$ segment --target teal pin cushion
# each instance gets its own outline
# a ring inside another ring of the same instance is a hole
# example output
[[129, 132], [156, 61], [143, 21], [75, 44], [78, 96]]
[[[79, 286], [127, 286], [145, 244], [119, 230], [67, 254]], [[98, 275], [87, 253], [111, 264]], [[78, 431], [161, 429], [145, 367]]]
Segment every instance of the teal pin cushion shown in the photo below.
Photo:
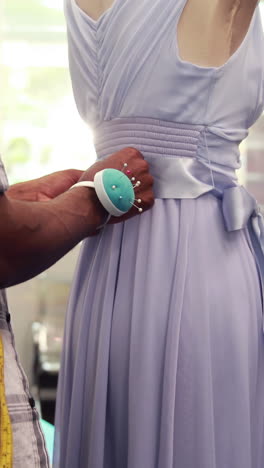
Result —
[[105, 169], [95, 174], [94, 180], [94, 187], [97, 195], [101, 203], [108, 212], [113, 216], [120, 217], [130, 210], [135, 201], [135, 192], [131, 180], [121, 171], [114, 169]]
[[[94, 181], [87, 181], [83, 180], [78, 182], [71, 187], [70, 190], [77, 187], [85, 187], [94, 188], [99, 200], [109, 215], [104, 225], [99, 227], [100, 228], [107, 224], [111, 216], [119, 217], [127, 213], [133, 206], [137, 209], [139, 213], [143, 213], [143, 207], [135, 205], [135, 201], [141, 206], [142, 200], [139, 198], [135, 200], [135, 193], [134, 189], [140, 186], [141, 182], [134, 177], [129, 178], [128, 175], [132, 173], [128, 168], [128, 164], [124, 163], [122, 171], [110, 168], [102, 170], [95, 174]], [[123, 171], [125, 170], [126, 174]]]

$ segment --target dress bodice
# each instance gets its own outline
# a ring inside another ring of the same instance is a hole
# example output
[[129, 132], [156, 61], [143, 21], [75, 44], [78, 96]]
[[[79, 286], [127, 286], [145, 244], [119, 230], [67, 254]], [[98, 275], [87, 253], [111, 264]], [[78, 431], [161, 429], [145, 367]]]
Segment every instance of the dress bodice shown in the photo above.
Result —
[[178, 49], [176, 28], [187, 0], [141, 0], [136, 2], [131, 0], [116, 0], [111, 8], [101, 15], [98, 21], [93, 20], [79, 8], [75, 0], [66, 0], [65, 8], [68, 27], [70, 70], [76, 102], [80, 113], [84, 120], [95, 128], [103, 122], [119, 118], [135, 117], [160, 119], [164, 121], [184, 123], [192, 125], [206, 125], [212, 132], [237, 142], [241, 141], [247, 134], [247, 130], [261, 113], [263, 106], [264, 63], [262, 26], [258, 7], [253, 17], [248, 31], [240, 47], [222, 67], [201, 67], [181, 60]]

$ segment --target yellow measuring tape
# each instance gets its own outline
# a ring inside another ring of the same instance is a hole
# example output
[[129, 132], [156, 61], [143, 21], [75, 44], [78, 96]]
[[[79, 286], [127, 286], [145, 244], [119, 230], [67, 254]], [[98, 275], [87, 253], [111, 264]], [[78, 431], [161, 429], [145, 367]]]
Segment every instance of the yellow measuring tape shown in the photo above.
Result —
[[4, 374], [4, 348], [2, 338], [0, 335], [0, 468], [12, 468], [13, 450], [12, 429], [11, 422], [6, 401], [5, 389]]

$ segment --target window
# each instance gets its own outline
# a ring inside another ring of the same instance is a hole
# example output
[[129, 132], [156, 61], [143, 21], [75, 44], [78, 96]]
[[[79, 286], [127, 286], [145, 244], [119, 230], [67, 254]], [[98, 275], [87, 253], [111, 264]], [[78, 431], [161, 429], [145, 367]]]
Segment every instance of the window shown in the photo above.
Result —
[[4, 160], [11, 183], [35, 177], [55, 170], [72, 167], [86, 169], [95, 158], [91, 133], [86, 125], [81, 121], [74, 104], [68, 70], [66, 35], [63, 11], [63, 0], [2, 0], [0, 8], [1, 26], [1, 47], [0, 51], [1, 89], [6, 90], [1, 94], [0, 109], [0, 139], [1, 151], [4, 155]]

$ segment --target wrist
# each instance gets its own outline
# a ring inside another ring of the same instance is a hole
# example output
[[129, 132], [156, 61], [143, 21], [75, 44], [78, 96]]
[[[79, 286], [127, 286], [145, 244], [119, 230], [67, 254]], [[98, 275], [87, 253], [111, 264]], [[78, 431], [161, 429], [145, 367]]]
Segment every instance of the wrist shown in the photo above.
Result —
[[99, 200], [95, 191], [94, 188], [84, 187], [76, 187], [71, 192], [77, 192], [77, 196], [79, 191], [81, 197], [84, 201], [86, 205], [85, 209], [87, 210], [86, 219], [87, 225], [88, 227], [87, 236], [93, 235], [98, 233], [98, 228], [105, 222], [108, 217], [108, 213]]
[[67, 216], [76, 235], [80, 235], [80, 240], [86, 237], [92, 236], [98, 233], [98, 227], [104, 223], [108, 215], [108, 214], [100, 202], [93, 188], [83, 187], [75, 187], [53, 201], [56, 203], [65, 203], [67, 207]]

